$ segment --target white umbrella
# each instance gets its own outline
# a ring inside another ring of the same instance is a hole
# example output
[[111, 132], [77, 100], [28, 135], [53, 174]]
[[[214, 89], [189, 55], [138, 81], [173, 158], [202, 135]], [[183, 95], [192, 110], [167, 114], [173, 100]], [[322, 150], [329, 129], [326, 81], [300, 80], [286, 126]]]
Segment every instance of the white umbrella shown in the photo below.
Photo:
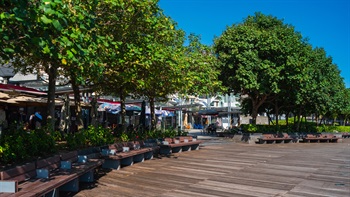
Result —
[[10, 96], [8, 94], [1, 92], [0, 93], [0, 99], [10, 99]]

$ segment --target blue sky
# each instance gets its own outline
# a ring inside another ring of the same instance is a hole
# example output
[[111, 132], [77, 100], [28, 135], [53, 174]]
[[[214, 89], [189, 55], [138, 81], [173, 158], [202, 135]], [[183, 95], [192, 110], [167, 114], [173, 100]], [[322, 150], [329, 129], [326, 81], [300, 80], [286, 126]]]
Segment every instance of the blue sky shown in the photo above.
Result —
[[241, 23], [248, 15], [254, 15], [255, 12], [260, 12], [266, 15], [271, 15], [283, 20], [287, 24], [294, 26], [296, 30], [302, 34], [304, 38], [308, 38], [310, 44], [314, 47], [323, 47], [329, 56], [333, 57], [333, 63], [336, 64], [341, 71], [341, 75], [344, 79], [347, 88], [350, 88], [350, 0], [160, 0], [159, 5], [166, 15], [171, 17], [177, 23], [177, 27], [184, 30], [187, 34], [194, 33], [201, 36], [202, 43], [208, 45], [212, 45], [214, 37], [220, 36], [225, 29], [233, 24]]

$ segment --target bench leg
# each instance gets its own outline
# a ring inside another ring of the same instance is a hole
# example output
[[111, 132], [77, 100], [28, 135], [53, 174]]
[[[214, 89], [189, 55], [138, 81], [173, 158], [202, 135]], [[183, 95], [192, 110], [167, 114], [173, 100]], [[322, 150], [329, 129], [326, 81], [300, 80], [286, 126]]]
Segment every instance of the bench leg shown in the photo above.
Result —
[[54, 189], [54, 190], [44, 195], [44, 197], [59, 197], [59, 189]]
[[59, 188], [59, 191], [77, 192], [79, 191], [79, 182], [78, 178], [75, 179], [67, 183]]
[[128, 158], [123, 158], [121, 161], [121, 165], [124, 166], [129, 166], [133, 165], [134, 161], [133, 162], [133, 157], [126, 157]]
[[191, 151], [191, 146], [183, 146], [182, 149], [182, 151]]
[[148, 152], [144, 153], [144, 158], [147, 160], [153, 159], [153, 151]]
[[135, 163], [140, 162], [144, 162], [144, 158], [145, 160], [144, 154], [141, 154], [133, 156], [133, 162], [137, 162]]
[[160, 150], [160, 154], [163, 155], [170, 155], [172, 153], [172, 149], [169, 147], [161, 147]]
[[172, 153], [181, 153], [182, 151], [182, 147], [173, 147], [172, 149]]
[[120, 168], [120, 160], [106, 159], [102, 165], [103, 168], [114, 169], [119, 170]]
[[191, 146], [191, 150], [199, 150], [199, 144], [196, 144]]
[[79, 177], [79, 181], [82, 182], [86, 182], [90, 183], [94, 181], [94, 170], [90, 170], [90, 171], [86, 173]]
[[267, 143], [266, 140], [259, 139], [259, 144], [263, 144]]

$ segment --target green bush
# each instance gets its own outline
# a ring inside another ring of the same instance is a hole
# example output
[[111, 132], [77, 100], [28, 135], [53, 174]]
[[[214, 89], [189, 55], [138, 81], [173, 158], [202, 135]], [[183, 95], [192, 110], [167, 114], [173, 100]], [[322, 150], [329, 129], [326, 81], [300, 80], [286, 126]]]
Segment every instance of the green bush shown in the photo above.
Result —
[[67, 146], [69, 150], [74, 150], [81, 149], [87, 147], [88, 147], [87, 144], [86, 135], [85, 137], [84, 132], [80, 131], [73, 134], [67, 134], [66, 137]]
[[320, 125], [322, 126], [318, 126], [317, 129], [318, 132], [339, 132], [341, 133], [346, 132], [350, 132], [350, 126], [341, 126], [325, 125]]
[[258, 128], [257, 125], [249, 124], [242, 124], [241, 127], [244, 133], [245, 132], [250, 133], [254, 133], [258, 132]]
[[57, 150], [53, 136], [51, 136], [46, 127], [37, 130], [29, 131], [24, 130], [23, 127], [10, 127], [2, 137], [0, 143], [1, 149], [0, 158], [2, 163], [7, 163], [20, 162], [28, 160], [32, 158], [40, 157], [49, 155], [57, 152]]
[[124, 134], [121, 134], [120, 139], [122, 142], [128, 142], [130, 140], [128, 135], [126, 133], [122, 133]]
[[84, 132], [86, 135], [87, 145], [90, 146], [96, 146], [109, 144], [114, 142], [114, 139], [112, 131], [110, 129], [101, 127], [102, 126], [95, 127], [91, 125], [88, 128], [88, 129], [81, 131]]
[[[258, 125], [246, 124], [242, 124], [241, 127], [243, 132], [250, 133], [291, 133], [296, 132], [296, 125], [292, 124], [288, 125]], [[299, 133], [300, 132], [304, 132], [309, 133], [316, 132], [316, 126], [313, 124], [302, 124], [300, 127]]]
[[[254, 133], [292, 133], [297, 132], [296, 127], [297, 126], [293, 124], [285, 125], [277, 125], [279, 126], [273, 125], [258, 125], [246, 124], [242, 124], [241, 127], [243, 132]], [[300, 124], [300, 128], [298, 132], [305, 133], [327, 132], [350, 132], [350, 126], [334, 126], [324, 125], [316, 126], [316, 123], [312, 122], [303, 122]]]
[[[178, 134], [178, 131], [173, 129], [167, 129], [163, 131], [164, 133], [164, 137], [173, 138]], [[182, 132], [183, 133], [185, 133], [180, 131], [180, 136]]]
[[[178, 131], [174, 129], [167, 129], [165, 130], [154, 130], [146, 131], [143, 136], [142, 134], [142, 139], [160, 139], [165, 138], [167, 137], [172, 138], [178, 135]], [[182, 131], [181, 134], [182, 135], [186, 135], [189, 133], [187, 132]]]
[[114, 137], [112, 132], [110, 129], [101, 127], [102, 126], [95, 127], [91, 125], [86, 129], [84, 129], [77, 132], [73, 134], [69, 134], [66, 136], [67, 146], [70, 150], [82, 149], [83, 148], [94, 146], [99, 146], [114, 143]]

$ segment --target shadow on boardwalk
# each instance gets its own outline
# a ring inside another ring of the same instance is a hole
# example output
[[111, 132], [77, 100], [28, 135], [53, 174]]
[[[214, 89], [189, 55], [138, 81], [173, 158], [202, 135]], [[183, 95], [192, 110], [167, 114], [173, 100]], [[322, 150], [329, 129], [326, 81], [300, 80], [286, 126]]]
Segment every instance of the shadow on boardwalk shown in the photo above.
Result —
[[75, 194], [64, 194], [64, 196], [90, 197], [117, 196], [177, 196], [210, 197], [225, 196], [229, 197], [236, 196], [284, 196], [288, 197], [305, 196], [324, 196], [341, 197], [350, 196], [350, 139], [346, 139], [341, 143], [319, 143], [306, 144], [302, 143], [284, 144], [248, 144], [234, 143], [231, 139], [215, 138], [208, 138], [198, 151], [192, 151], [175, 154], [169, 157], [160, 157], [117, 170], [108, 171], [102, 171], [96, 183], [83, 186], [83, 190]]

